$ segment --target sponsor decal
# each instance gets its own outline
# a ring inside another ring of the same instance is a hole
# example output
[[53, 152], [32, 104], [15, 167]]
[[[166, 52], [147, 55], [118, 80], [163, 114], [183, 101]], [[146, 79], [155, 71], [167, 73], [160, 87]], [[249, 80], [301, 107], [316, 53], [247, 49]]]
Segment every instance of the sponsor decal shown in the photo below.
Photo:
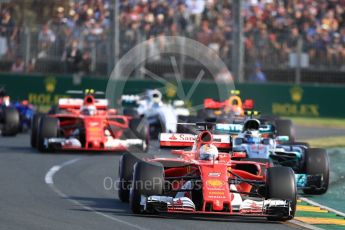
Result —
[[194, 135], [182, 134], [173, 134], [167, 138], [172, 141], [179, 141], [184, 142], [182, 141], [190, 142], [194, 142], [196, 138]]
[[291, 88], [290, 91], [291, 100], [295, 103], [297, 103], [301, 101], [303, 96], [303, 90], [302, 88], [298, 86], [295, 86]]
[[318, 117], [319, 115], [319, 106], [316, 104], [301, 104], [303, 97], [303, 89], [299, 86], [295, 86], [290, 89], [290, 98], [292, 103], [272, 103], [272, 112], [273, 114], [284, 115], [292, 115], [309, 116]]
[[[224, 199], [227, 197], [223, 196], [216, 196], [210, 195], [212, 196], [208, 196], [208, 198], [213, 199]], [[218, 206], [220, 205], [215, 204]]]
[[56, 81], [55, 77], [47, 77], [44, 82], [45, 82], [45, 88], [48, 93], [53, 93], [55, 90], [57, 81]]
[[272, 106], [272, 110], [273, 114], [286, 115], [294, 115], [311, 116], [318, 117], [319, 115], [319, 106], [316, 104], [298, 104], [282, 103], [284, 104], [278, 103], [273, 103]]
[[211, 172], [207, 175], [210, 177], [220, 177], [221, 175], [221, 173], [215, 172]]
[[224, 196], [225, 195], [224, 191], [211, 191], [210, 190], [209, 195], [213, 195]]
[[98, 136], [98, 132], [101, 132], [102, 130], [102, 128], [98, 127], [89, 127], [88, 129], [90, 133], [88, 134], [95, 132], [97, 133]]
[[208, 187], [215, 188], [222, 187], [224, 184], [224, 182], [218, 179], [208, 179], [206, 183]]
[[62, 95], [64, 94], [58, 95], [59, 94], [52, 95], [49, 93], [29, 93], [28, 96], [29, 103], [36, 105], [47, 105], [51, 106], [53, 104], [58, 104], [60, 98], [64, 98], [69, 96], [67, 95]]
[[177, 140], [179, 138], [176, 138], [174, 134], [170, 137], [169, 136], [169, 140]]
[[99, 126], [101, 124], [98, 122], [90, 122], [90, 126], [93, 127]]
[[256, 151], [254, 150], [260, 151], [265, 149], [265, 146], [260, 144], [258, 145], [254, 145], [256, 144], [250, 146], [251, 150]]

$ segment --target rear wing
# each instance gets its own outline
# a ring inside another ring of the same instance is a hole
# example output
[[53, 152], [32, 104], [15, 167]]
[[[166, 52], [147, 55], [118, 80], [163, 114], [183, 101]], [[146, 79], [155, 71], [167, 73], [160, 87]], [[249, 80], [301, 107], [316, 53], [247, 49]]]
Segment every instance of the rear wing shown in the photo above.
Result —
[[137, 95], [122, 95], [121, 98], [121, 105], [124, 106], [136, 107], [139, 106], [139, 101], [142, 99], [141, 96]]
[[[223, 134], [226, 134], [235, 135], [243, 131], [243, 124], [216, 124], [215, 127], [215, 132]], [[261, 125], [259, 129], [259, 132], [262, 134], [272, 134], [274, 131], [274, 127], [271, 125]]]
[[[59, 100], [58, 105], [60, 109], [79, 109], [83, 106], [84, 102], [84, 100], [79, 98], [62, 98], [60, 99]], [[95, 104], [96, 109], [107, 109], [108, 107], [108, 100], [106, 99], [95, 99], [94, 106]]]
[[204, 108], [207, 109], [220, 109], [224, 107], [226, 103], [224, 102], [222, 102], [216, 101], [211, 98], [206, 98], [204, 101]]
[[[173, 147], [177, 148], [182, 147], [192, 147], [197, 137], [198, 136], [194, 134], [182, 133], [161, 133], [159, 136], [160, 147]], [[213, 134], [213, 143], [217, 148], [226, 150], [230, 150], [231, 148], [231, 139], [230, 135], [224, 134]]]

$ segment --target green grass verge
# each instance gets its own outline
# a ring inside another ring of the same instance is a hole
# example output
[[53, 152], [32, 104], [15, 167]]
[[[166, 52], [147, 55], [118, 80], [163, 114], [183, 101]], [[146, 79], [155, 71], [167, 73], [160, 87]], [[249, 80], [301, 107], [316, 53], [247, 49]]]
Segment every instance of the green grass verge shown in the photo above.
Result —
[[313, 127], [330, 128], [334, 128], [345, 129], [345, 117], [344, 119], [328, 118], [314, 118], [294, 117], [286, 117], [287, 119], [291, 119], [295, 125], [307, 127]]
[[329, 148], [336, 147], [345, 147], [345, 134], [344, 136], [328, 137], [319, 138], [307, 139], [303, 139], [300, 141], [307, 142], [311, 145], [311, 147]]

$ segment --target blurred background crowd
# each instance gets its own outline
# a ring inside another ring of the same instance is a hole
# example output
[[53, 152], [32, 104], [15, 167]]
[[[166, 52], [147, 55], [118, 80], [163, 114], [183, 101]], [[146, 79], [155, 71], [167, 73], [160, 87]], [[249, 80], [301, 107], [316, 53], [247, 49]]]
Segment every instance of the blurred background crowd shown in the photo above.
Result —
[[[88, 73], [104, 75], [114, 63], [110, 60], [112, 56], [112, 42], [117, 32], [119, 37], [119, 53], [120, 57], [138, 43], [152, 37], [159, 37], [159, 44], [156, 44], [155, 49], [164, 49], [165, 43], [164, 35], [180, 35], [195, 39], [214, 50], [227, 63], [231, 63], [233, 23], [232, 0], [118, 0], [118, 15], [114, 9], [115, 0], [62, 0], [56, 1], [34, 0], [6, 0], [1, 5], [0, 46], [0, 67], [1, 71], [25, 72]], [[328, 69], [345, 71], [345, 0], [246, 0], [243, 5], [244, 29], [245, 61], [246, 66], [258, 66], [258, 62], [264, 68], [273, 68], [286, 69], [291, 67], [291, 61], [296, 53], [302, 53], [305, 67], [323, 70]], [[116, 16], [118, 20], [118, 31], [114, 29]]]

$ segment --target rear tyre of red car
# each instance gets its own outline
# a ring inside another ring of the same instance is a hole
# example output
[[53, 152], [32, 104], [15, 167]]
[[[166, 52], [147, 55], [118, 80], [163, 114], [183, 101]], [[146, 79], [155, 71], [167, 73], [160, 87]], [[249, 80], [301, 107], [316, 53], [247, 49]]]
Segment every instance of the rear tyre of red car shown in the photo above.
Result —
[[302, 191], [306, 194], [311, 195], [320, 195], [326, 193], [328, 189], [329, 181], [329, 160], [328, 155], [325, 149], [317, 148], [311, 148], [306, 150], [305, 154], [306, 166], [306, 174], [311, 175], [322, 175], [322, 185], [324, 185], [320, 188], [311, 188], [305, 189]]
[[129, 202], [130, 185], [131, 185], [133, 174], [133, 169], [135, 164], [141, 160], [132, 154], [128, 153], [126, 153], [121, 156], [119, 163], [119, 180], [118, 195], [119, 199], [123, 202]]
[[2, 132], [3, 137], [4, 136], [12, 136], [16, 135], [19, 131], [20, 123], [20, 115], [17, 109], [13, 108], [5, 108], [4, 111], [4, 124]]
[[131, 210], [135, 214], [140, 214], [142, 211], [142, 205], [140, 204], [142, 196], [146, 197], [154, 195], [162, 195], [163, 191], [164, 183], [164, 177], [163, 179], [164, 169], [161, 163], [152, 163], [140, 161], [135, 164], [134, 169], [132, 183], [130, 190], [130, 194], [129, 201]]
[[292, 169], [288, 167], [273, 167], [267, 169], [266, 183], [267, 189], [267, 199], [273, 199], [286, 200], [290, 201], [291, 209], [290, 215], [285, 215], [287, 216], [282, 215], [274, 216], [267, 217], [268, 220], [273, 221], [286, 221], [291, 219], [295, 216], [297, 197], [297, 193], [295, 177], [294, 173]]
[[46, 116], [45, 116], [40, 119], [39, 118], [39, 123], [38, 134], [37, 147], [40, 152], [49, 152], [53, 150], [51, 149], [45, 145], [45, 140], [49, 138], [56, 138], [58, 135], [59, 120], [57, 118]]
[[34, 114], [31, 122], [31, 134], [30, 139], [31, 143], [31, 147], [35, 148], [37, 147], [38, 131], [39, 121], [42, 116], [42, 114]]

